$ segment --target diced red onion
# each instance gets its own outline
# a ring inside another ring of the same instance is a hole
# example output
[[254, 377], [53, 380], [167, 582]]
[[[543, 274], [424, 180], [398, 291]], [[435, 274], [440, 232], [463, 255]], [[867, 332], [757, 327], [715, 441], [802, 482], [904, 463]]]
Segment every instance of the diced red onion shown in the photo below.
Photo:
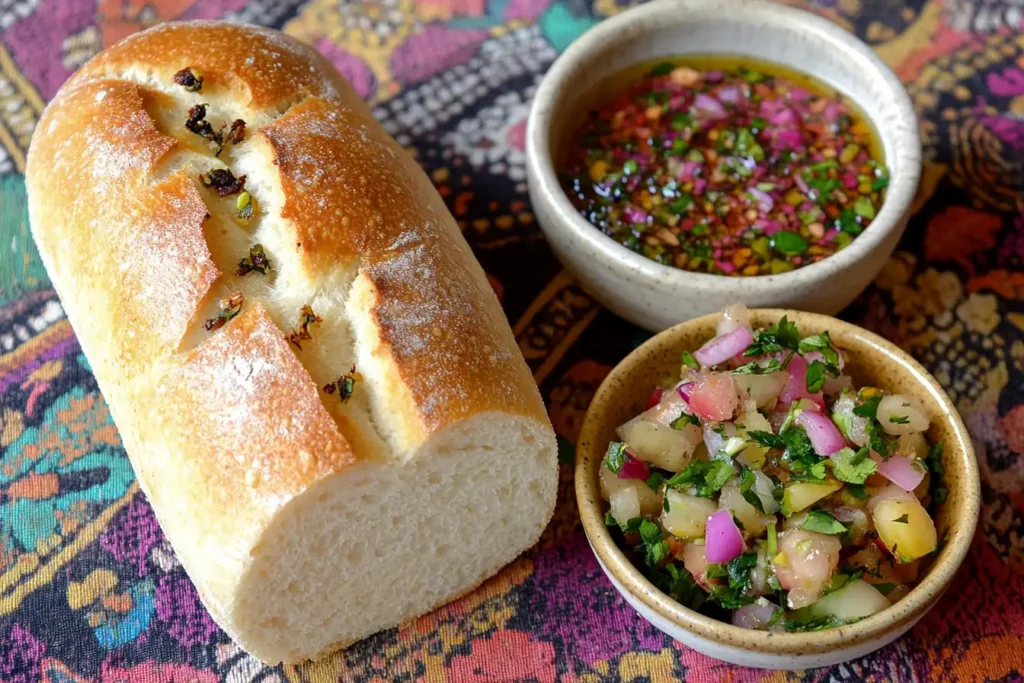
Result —
[[732, 624], [743, 628], [756, 629], [762, 629], [771, 619], [778, 607], [770, 603], [766, 602], [764, 604], [756, 603], [745, 605], [737, 609], [732, 612]]
[[662, 387], [655, 387], [644, 407], [645, 411], [655, 406], [660, 402], [665, 391]]
[[774, 138], [774, 144], [775, 148], [791, 150], [796, 149], [802, 145], [803, 141], [799, 132], [794, 129], [784, 129], [776, 132]]
[[925, 475], [923, 466], [915, 464], [914, 460], [900, 456], [893, 455], [887, 460], [882, 460], [880, 456], [873, 453], [873, 458], [878, 464], [878, 472], [905, 491], [911, 492], [921, 483]]
[[719, 70], [709, 70], [704, 75], [705, 81], [709, 83], [715, 83], [723, 80], [724, 76], [723, 71]]
[[715, 338], [705, 344], [693, 354], [695, 359], [704, 366], [713, 366], [723, 362], [743, 352], [754, 340], [750, 330], [744, 327], [739, 327], [724, 335]]
[[701, 166], [698, 162], [688, 160], [682, 163], [682, 171], [683, 179], [688, 180], [692, 179]]
[[842, 105], [834, 100], [830, 100], [826, 105], [823, 112], [824, 118], [830, 123], [838, 120], [842, 112]]
[[700, 93], [695, 97], [694, 104], [695, 108], [701, 113], [709, 116], [713, 118], [723, 118], [727, 116], [727, 112], [722, 104], [717, 100], [705, 93]]
[[771, 211], [774, 206], [774, 200], [765, 192], [754, 187], [749, 187], [747, 191], [754, 197], [762, 211], [767, 212]]
[[707, 561], [714, 564], [727, 563], [742, 553], [745, 547], [742, 535], [736, 526], [731, 513], [727, 510], [720, 510], [707, 518], [705, 537], [705, 553]]
[[787, 404], [802, 398], [808, 398], [820, 406], [824, 407], [824, 399], [820, 391], [814, 394], [808, 393], [806, 382], [806, 376], [809, 365], [804, 357], [798, 354], [791, 359], [788, 367], [789, 375], [786, 386], [780, 397], [780, 402]]
[[806, 194], [810, 194], [810, 189], [806, 182], [802, 177], [802, 173], [798, 172], [793, 175], [794, 181], [802, 193]]
[[788, 90], [789, 90], [790, 99], [794, 101], [801, 101], [809, 99], [811, 97], [811, 93], [806, 89], [796, 86], [790, 86]]
[[735, 104], [739, 101], [741, 94], [739, 88], [736, 86], [725, 86], [720, 88], [716, 91], [716, 95], [719, 100], [726, 103]]
[[623, 479], [635, 479], [646, 480], [650, 475], [649, 465], [644, 461], [638, 459], [628, 452], [625, 454], [626, 458], [621, 465], [618, 474], [618, 478]]
[[845, 439], [827, 415], [814, 411], [801, 411], [796, 418], [796, 423], [805, 428], [814, 451], [821, 456], [829, 456], [842, 449], [846, 446]]
[[[825, 361], [824, 355], [819, 351], [813, 351], [803, 354], [808, 363], [817, 360], [824, 363]], [[845, 359], [841, 351], [836, 350], [837, 355], [838, 357], [837, 366], [840, 371], [845, 367]]]
[[679, 384], [676, 388], [677, 393], [684, 401], [689, 402], [692, 390], [696, 383], [692, 381]]
[[623, 211], [623, 216], [627, 222], [634, 223], [644, 223], [648, 222], [649, 214], [641, 209], [631, 206], [627, 206]]
[[770, 117], [769, 123], [774, 126], [782, 126], [793, 122], [796, 117], [792, 109], [784, 108], [779, 111]]

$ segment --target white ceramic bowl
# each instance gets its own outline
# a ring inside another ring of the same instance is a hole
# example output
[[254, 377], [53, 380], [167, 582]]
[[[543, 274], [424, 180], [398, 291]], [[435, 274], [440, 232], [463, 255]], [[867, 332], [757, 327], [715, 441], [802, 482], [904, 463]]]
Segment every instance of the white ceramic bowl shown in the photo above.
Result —
[[[657, 0], [606, 20], [574, 42], [552, 66], [538, 89], [529, 118], [526, 148], [529, 189], [534, 211], [556, 255], [590, 294], [621, 317], [656, 332], [675, 323], [718, 310], [736, 300], [755, 307], [794, 308], [833, 315], [852, 301], [875, 277], [903, 233], [920, 176], [921, 150], [916, 117], [908, 96], [895, 75], [862, 41], [825, 19], [797, 9], [758, 0]], [[588, 223], [571, 204], [559, 184], [553, 161], [563, 142], [591, 104], [602, 81], [628, 67], [660, 57], [690, 54], [743, 55], [801, 70], [844, 93], [864, 111], [879, 133], [891, 180], [883, 206], [869, 227], [843, 250], [819, 262], [776, 276], [736, 277], [695, 273], [656, 263], [624, 247]]]

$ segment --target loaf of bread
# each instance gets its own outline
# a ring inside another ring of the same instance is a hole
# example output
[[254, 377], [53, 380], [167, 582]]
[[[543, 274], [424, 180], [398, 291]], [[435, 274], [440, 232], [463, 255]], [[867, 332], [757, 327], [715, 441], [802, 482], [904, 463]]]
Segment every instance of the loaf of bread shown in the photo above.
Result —
[[41, 118], [30, 147], [27, 175], [32, 230], [39, 250], [116, 422], [144, 494], [213, 619], [247, 651], [266, 662], [307, 660], [424, 613], [475, 587], [536, 541], [553, 512], [557, 475], [554, 436], [538, 391], [488, 281], [431, 183], [415, 162], [373, 119], [368, 109], [334, 68], [314, 51], [275, 31], [211, 22], [166, 24], [130, 37], [95, 57], [64, 85]]

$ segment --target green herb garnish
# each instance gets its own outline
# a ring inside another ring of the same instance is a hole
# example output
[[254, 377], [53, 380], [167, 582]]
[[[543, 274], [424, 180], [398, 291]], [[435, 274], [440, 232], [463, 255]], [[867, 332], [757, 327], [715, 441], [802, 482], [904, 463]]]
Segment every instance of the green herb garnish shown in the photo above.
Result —
[[[830, 456], [835, 477], [841, 481], [853, 484], [862, 485], [877, 469], [877, 464], [870, 457], [870, 450], [867, 446], [855, 452], [850, 448], [846, 447]], [[856, 497], [857, 493], [851, 490]]]
[[708, 461], [692, 460], [686, 469], [674, 476], [665, 483], [668, 488], [692, 488], [696, 496], [710, 498], [725, 485], [735, 473], [733, 466], [728, 460], [717, 459]]
[[608, 445], [606, 453], [605, 460], [606, 467], [614, 474], [618, 474], [622, 465], [628, 458], [626, 451], [626, 447], [624, 443], [617, 442], [613, 442]]
[[816, 508], [809, 512], [801, 527], [802, 529], [830, 535], [837, 535], [845, 533], [848, 529], [829, 512], [820, 508]]

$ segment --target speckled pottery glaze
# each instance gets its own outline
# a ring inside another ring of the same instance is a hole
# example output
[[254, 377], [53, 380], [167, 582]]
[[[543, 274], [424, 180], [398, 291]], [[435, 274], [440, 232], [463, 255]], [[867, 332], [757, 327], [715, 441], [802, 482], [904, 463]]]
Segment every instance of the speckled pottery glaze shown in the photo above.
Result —
[[928, 439], [944, 441], [943, 463], [949, 495], [935, 517], [941, 548], [917, 586], [905, 598], [879, 613], [848, 626], [810, 633], [774, 633], [744, 629], [702, 615], [678, 604], [648, 582], [613, 541], [603, 521], [607, 506], [600, 496], [598, 469], [609, 441], [614, 440], [616, 427], [640, 412], [654, 385], [667, 376], [678, 376], [682, 350], [693, 350], [714, 336], [718, 315], [708, 315], [680, 324], [657, 335], [631, 353], [607, 377], [595, 395], [586, 416], [577, 445], [575, 484], [579, 509], [586, 534], [603, 570], [623, 597], [650, 623], [684, 644], [714, 658], [745, 666], [780, 669], [799, 669], [828, 666], [863, 656], [897, 639], [933, 607], [946, 590], [967, 553], [979, 516], [980, 488], [977, 466], [968, 433], [947, 395], [922, 366], [897, 347], [871, 332], [827, 316], [795, 311], [760, 309], [750, 312], [754, 328], [775, 324], [785, 314], [806, 335], [827, 331], [846, 359], [846, 370], [858, 386], [870, 385], [919, 398], [931, 422]]
[[[804, 11], [759, 0], [658, 0], [607, 19], [574, 42], [552, 66], [537, 91], [529, 118], [526, 147], [529, 190], [535, 214], [556, 255], [589, 293], [619, 316], [655, 332], [678, 322], [721, 309], [727, 302], [740, 301], [758, 307], [792, 307], [832, 315], [850, 303], [875, 277], [903, 233], [920, 176], [921, 152], [917, 121], [911, 102], [897, 78], [869, 47], [837, 25]], [[823, 260], [781, 275], [736, 277], [695, 273], [661, 265], [618, 244], [580, 216], [560, 187], [553, 162], [565, 139], [601, 92], [601, 82], [631, 65], [661, 57], [688, 54], [738, 54], [788, 66], [806, 73], [846, 94], [862, 109], [878, 131], [891, 178], [884, 204], [870, 227], [843, 250]]]

